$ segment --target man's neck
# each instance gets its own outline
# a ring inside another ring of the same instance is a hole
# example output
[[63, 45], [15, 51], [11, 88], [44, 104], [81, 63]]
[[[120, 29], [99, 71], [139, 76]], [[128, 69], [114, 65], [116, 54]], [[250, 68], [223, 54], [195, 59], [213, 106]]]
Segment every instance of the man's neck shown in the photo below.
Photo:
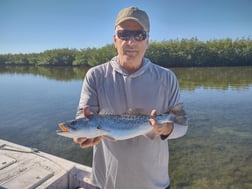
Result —
[[140, 60], [135, 60], [121, 61], [120, 59], [119, 64], [130, 74], [131, 74], [135, 72], [141, 67], [142, 63], [142, 59]]

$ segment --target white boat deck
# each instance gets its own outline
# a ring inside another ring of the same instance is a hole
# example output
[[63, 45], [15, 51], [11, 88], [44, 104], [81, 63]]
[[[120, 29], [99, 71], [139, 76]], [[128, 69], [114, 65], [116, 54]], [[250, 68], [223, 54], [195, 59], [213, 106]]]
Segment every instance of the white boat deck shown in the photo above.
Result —
[[30, 148], [15, 144], [4, 140], [0, 140], [0, 189], [15, 189], [19, 188], [26, 189], [31, 189], [35, 188], [40, 189], [74, 189], [79, 187], [86, 189], [98, 189], [90, 182], [90, 177], [92, 169], [89, 167], [76, 163], [39, 151], [35, 149]]

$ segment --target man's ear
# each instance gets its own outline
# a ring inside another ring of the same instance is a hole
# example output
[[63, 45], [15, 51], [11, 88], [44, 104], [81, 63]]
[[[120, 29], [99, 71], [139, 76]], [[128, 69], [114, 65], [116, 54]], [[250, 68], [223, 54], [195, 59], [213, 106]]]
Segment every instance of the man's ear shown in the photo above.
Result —
[[116, 45], [116, 39], [117, 41], [116, 35], [113, 36], [114, 40], [114, 47], [117, 48]]
[[146, 47], [146, 51], [148, 49], [149, 45], [149, 37], [146, 41], [147, 46]]

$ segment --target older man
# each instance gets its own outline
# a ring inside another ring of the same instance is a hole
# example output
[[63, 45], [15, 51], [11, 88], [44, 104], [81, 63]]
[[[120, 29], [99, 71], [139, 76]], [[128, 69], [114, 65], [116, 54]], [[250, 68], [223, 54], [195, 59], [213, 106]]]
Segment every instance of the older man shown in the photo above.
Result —
[[[117, 49], [118, 55], [108, 62], [92, 68], [88, 72], [84, 80], [79, 106], [77, 114], [77, 118], [87, 116], [91, 113], [97, 114], [102, 111], [112, 112], [116, 114], [122, 114], [132, 110], [140, 110], [143, 112], [148, 112], [153, 115], [167, 112], [170, 109], [180, 103], [179, 86], [176, 77], [172, 71], [153, 64], [150, 60], [144, 57], [145, 52], [149, 44], [149, 35], [150, 27], [148, 15], [144, 11], [134, 7], [130, 7], [121, 10], [118, 15], [115, 24], [114, 46]], [[143, 136], [139, 136], [131, 139], [119, 141], [112, 141], [104, 137], [90, 138], [75, 138], [74, 141], [84, 148], [93, 146], [93, 180], [96, 185], [103, 189], [162, 189], [169, 188], [170, 182], [168, 171], [169, 152], [168, 149], [168, 139], [177, 138], [185, 135], [187, 128], [187, 124], [178, 124], [171, 121], [164, 124], [157, 124], [154, 119], [150, 119], [150, 124], [153, 128], [152, 133], [149, 133], [149, 137]]]

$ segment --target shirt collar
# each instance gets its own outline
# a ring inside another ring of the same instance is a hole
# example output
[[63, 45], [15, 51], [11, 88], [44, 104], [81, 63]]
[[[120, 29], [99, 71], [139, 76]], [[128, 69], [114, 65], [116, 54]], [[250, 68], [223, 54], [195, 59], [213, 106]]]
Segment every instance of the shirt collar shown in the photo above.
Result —
[[124, 76], [134, 78], [139, 76], [143, 74], [147, 69], [149, 65], [150, 61], [150, 60], [144, 57], [142, 63], [141, 67], [135, 72], [130, 74], [119, 64], [119, 59], [117, 55], [116, 57], [112, 58], [112, 61], [111, 59], [110, 63], [114, 70], [115, 71], [123, 75]]

